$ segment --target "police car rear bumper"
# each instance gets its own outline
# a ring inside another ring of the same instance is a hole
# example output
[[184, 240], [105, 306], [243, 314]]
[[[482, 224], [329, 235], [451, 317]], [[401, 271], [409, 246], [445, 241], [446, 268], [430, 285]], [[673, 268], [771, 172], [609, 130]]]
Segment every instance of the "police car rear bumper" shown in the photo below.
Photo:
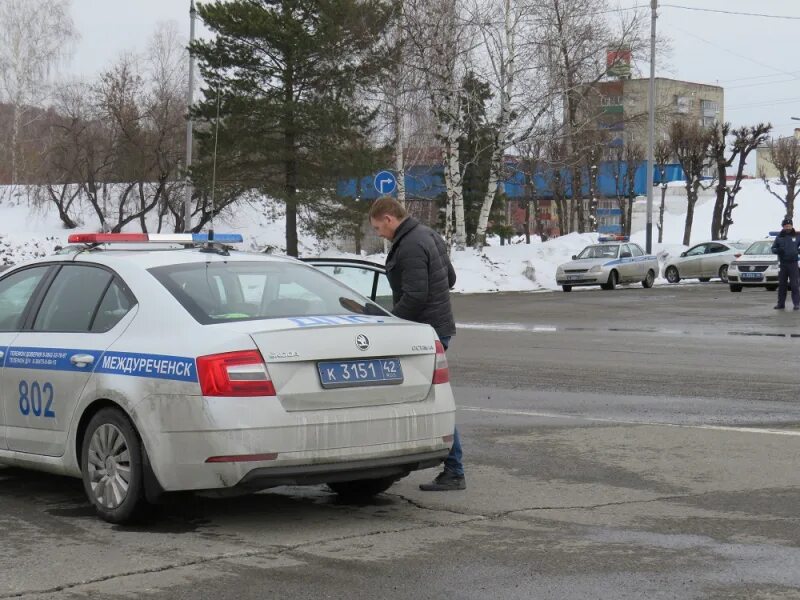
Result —
[[439, 450], [388, 457], [335, 463], [281, 467], [268, 467], [252, 469], [235, 487], [239, 489], [254, 491], [284, 485], [307, 485], [389, 477], [402, 477], [413, 471], [437, 466], [443, 462], [449, 453], [449, 448], [440, 448]]
[[425, 401], [401, 404], [345, 409], [286, 412], [277, 398], [221, 398], [177, 397], [148, 399], [146, 410], [136, 411], [139, 416], [146, 415], [147, 421], [139, 426], [154, 474], [164, 491], [203, 490], [240, 487], [255, 489], [287, 484], [312, 483], [398, 475], [437, 464], [449, 453], [455, 422], [455, 406], [449, 385], [434, 385]]

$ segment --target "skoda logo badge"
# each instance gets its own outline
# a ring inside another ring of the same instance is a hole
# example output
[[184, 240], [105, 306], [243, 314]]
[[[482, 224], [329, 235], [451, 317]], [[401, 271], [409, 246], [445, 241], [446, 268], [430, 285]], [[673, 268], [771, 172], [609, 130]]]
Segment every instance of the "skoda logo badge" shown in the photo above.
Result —
[[357, 348], [362, 351], [366, 351], [369, 347], [370, 343], [368, 338], [365, 334], [360, 334], [356, 336], [355, 343]]

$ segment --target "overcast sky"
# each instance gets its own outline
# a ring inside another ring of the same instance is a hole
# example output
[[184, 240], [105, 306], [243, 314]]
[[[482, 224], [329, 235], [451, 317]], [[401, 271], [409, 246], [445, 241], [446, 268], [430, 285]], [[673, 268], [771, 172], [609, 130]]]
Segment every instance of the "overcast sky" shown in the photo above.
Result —
[[[736, 125], [752, 124], [759, 121], [771, 121], [780, 135], [787, 135], [800, 121], [792, 122], [791, 117], [800, 117], [800, 67], [797, 63], [800, 22], [800, 0], [660, 0], [658, 31], [671, 37], [672, 52], [668, 64], [658, 65], [657, 75], [704, 83], [718, 84], [725, 88], [725, 119]], [[90, 77], [106, 66], [121, 52], [142, 49], [159, 21], [174, 21], [188, 39], [189, 29], [189, 0], [73, 0], [73, 19], [82, 36], [67, 71], [73, 74]], [[677, 9], [668, 5], [791, 16], [794, 20], [719, 14]], [[618, 0], [623, 7], [649, 5], [649, 0]]]

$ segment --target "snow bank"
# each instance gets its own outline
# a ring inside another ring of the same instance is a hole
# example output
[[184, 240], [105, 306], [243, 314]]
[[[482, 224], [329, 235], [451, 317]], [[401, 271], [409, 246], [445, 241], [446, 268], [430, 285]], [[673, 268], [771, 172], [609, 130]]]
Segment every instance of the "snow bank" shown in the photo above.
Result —
[[[555, 268], [589, 244], [596, 243], [598, 235], [573, 233], [544, 242], [534, 235], [530, 245], [524, 243], [524, 237], [515, 238], [510, 245], [500, 246], [497, 239], [490, 239], [490, 245], [479, 251], [472, 249], [453, 252], [452, 258], [458, 277], [456, 292], [475, 293], [512, 291], [542, 291], [560, 289], [555, 282]], [[65, 244], [70, 231], [63, 228], [54, 209], [48, 204], [38, 208], [29, 198], [25, 188], [0, 188], [0, 264], [12, 264], [51, 253], [55, 246]], [[254, 197], [237, 207], [236, 212], [220, 216], [214, 224], [217, 231], [241, 233], [246, 241], [244, 249], [258, 251], [268, 248], [275, 253], [285, 252], [285, 219], [281, 204], [262, 197]], [[760, 180], [743, 181], [729, 238], [752, 240], [763, 238], [769, 231], [778, 229], [785, 210], [782, 204], [769, 194]], [[685, 215], [685, 209], [681, 212], [671, 210], [665, 214], [664, 244], [654, 244], [653, 250], [663, 265], [668, 256], [678, 254], [687, 248], [682, 243]], [[696, 205], [691, 243], [698, 243], [709, 239], [714, 198], [706, 194]], [[339, 251], [328, 242], [322, 242], [305, 232], [298, 231], [300, 254], [307, 256], [353, 256]], [[82, 231], [97, 231], [100, 226], [89, 207], [83, 206], [79, 215]], [[632, 240], [645, 247], [645, 231], [640, 230], [633, 233]], [[364, 257], [380, 264], [385, 261], [385, 254], [377, 254]], [[136, 221], [125, 229], [135, 232], [139, 225]], [[147, 223], [151, 232], [157, 229], [153, 219]], [[637, 200], [637, 209], [641, 212], [643, 200]], [[658, 202], [653, 217], [657, 218]]]

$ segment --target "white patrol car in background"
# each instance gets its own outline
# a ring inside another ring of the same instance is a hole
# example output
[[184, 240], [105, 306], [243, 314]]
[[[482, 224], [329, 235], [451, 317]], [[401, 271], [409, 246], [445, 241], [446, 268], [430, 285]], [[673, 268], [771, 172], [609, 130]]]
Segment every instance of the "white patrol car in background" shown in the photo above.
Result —
[[[61, 254], [7, 269], [0, 277], [0, 463], [82, 477], [86, 494], [102, 518], [115, 523], [132, 520], [165, 492], [184, 490], [253, 491], [279, 485], [326, 483], [341, 496], [360, 497], [378, 494], [411, 471], [440, 464], [452, 444], [455, 411], [444, 350], [431, 327], [402, 320], [313, 267], [293, 259], [230, 251], [224, 244], [241, 241], [240, 235], [217, 235], [211, 243], [204, 235], [76, 234]], [[142, 243], [137, 246], [115, 246], [111, 243]]]
[[731, 292], [741, 292], [744, 287], [763, 287], [770, 291], [775, 291], [778, 287], [779, 261], [777, 255], [773, 254], [772, 247], [777, 232], [770, 232], [770, 237], [754, 242], [730, 263], [728, 271], [728, 281]]
[[658, 259], [654, 256], [646, 254], [638, 244], [630, 242], [627, 236], [601, 236], [598, 243], [586, 247], [579, 254], [572, 257], [572, 261], [558, 266], [555, 279], [565, 292], [571, 291], [574, 286], [591, 286], [598, 285], [605, 290], [613, 290], [618, 284], [640, 282], [646, 288], [651, 288], [659, 271]]

